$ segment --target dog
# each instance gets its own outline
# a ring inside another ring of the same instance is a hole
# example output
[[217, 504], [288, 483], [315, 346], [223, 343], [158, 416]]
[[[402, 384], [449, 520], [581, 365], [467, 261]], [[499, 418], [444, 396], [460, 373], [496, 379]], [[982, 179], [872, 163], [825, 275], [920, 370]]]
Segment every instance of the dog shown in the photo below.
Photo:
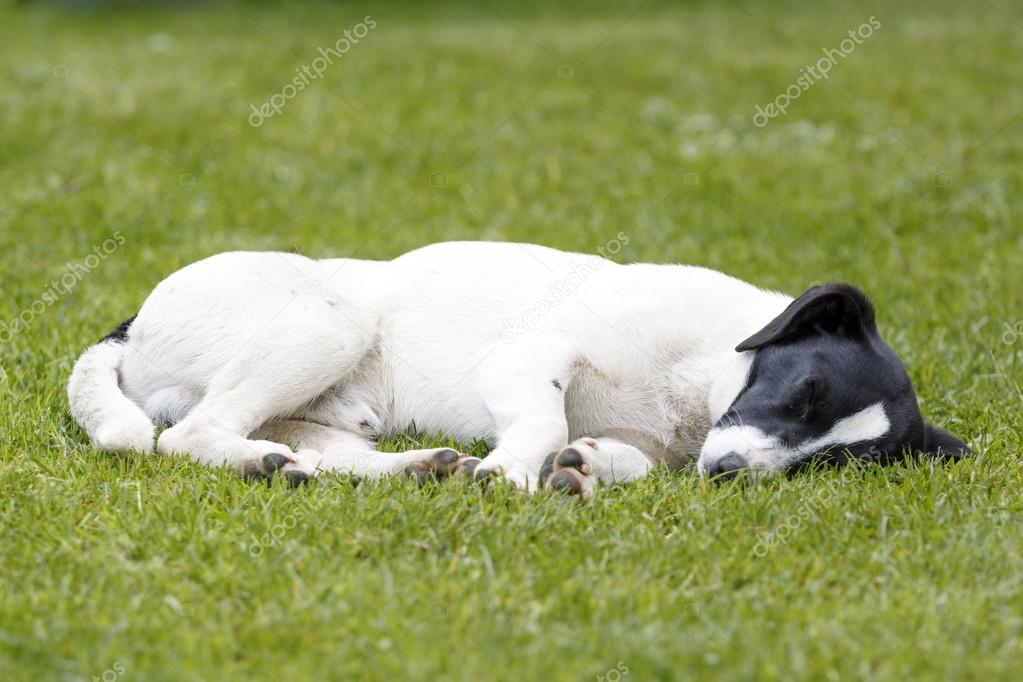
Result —
[[[793, 472], [818, 462], [840, 465], [856, 459], [888, 464], [912, 454], [955, 460], [971, 453], [966, 443], [923, 419], [907, 369], [878, 333], [873, 305], [862, 291], [848, 284], [817, 285], [794, 299], [709, 269], [682, 265], [630, 264], [523, 243], [449, 242], [426, 246], [389, 261], [309, 258], [291, 253], [229, 252], [187, 265], [158, 284], [135, 316], [80, 355], [67, 385], [71, 413], [100, 450], [153, 452], [185, 453], [204, 465], [229, 465], [248, 478], [282, 476], [295, 485], [330, 470], [368, 479], [409, 473], [422, 480], [452, 476], [507, 484], [529, 493], [544, 485], [587, 498], [599, 485], [642, 479], [660, 461], [675, 470], [693, 462], [705, 477], [729, 478], [744, 470], [756, 476]], [[466, 442], [482, 438], [492, 450], [482, 461], [445, 447], [393, 453], [376, 451], [379, 437], [411, 427]]]

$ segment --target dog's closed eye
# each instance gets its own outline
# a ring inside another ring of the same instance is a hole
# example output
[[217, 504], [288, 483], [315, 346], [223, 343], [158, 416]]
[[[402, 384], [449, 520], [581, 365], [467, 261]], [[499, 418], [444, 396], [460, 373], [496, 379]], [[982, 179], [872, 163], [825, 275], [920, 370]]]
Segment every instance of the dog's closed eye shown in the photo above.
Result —
[[811, 376], [804, 379], [800, 384], [799, 388], [790, 400], [786, 409], [789, 414], [801, 420], [799, 421], [806, 421], [811, 416], [814, 403], [819, 394], [821, 382], [817, 377]]

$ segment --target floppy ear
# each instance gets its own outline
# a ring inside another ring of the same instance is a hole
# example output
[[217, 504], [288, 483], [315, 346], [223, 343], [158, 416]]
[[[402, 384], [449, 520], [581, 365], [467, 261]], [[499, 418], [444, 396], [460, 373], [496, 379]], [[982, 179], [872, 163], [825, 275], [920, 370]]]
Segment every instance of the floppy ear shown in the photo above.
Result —
[[924, 444], [924, 454], [931, 457], [955, 461], [972, 454], [972, 450], [962, 441], [944, 429], [929, 423], [925, 423]]
[[777, 317], [756, 333], [738, 345], [735, 350], [739, 352], [758, 349], [777, 342], [815, 331], [822, 331], [854, 338], [861, 338], [876, 332], [874, 308], [864, 293], [853, 285], [838, 283], [813, 287], [796, 299]]

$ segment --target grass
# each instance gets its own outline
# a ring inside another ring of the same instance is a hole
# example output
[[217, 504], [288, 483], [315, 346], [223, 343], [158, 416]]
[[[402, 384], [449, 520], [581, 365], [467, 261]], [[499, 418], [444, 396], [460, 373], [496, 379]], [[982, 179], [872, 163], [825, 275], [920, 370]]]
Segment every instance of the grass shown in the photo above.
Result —
[[[1023, 653], [1023, 474], [1021, 448], [1023, 94], [1016, 77], [1023, 50], [1023, 10], [1009, 2], [781, 3], [488, 3], [357, 6], [237, 4], [75, 10], [46, 4], [0, 6], [0, 323], [0, 675], [5, 679], [598, 679], [1015, 679]], [[407, 482], [363, 483], [328, 476], [301, 490], [254, 485], [178, 458], [118, 458], [95, 451], [68, 416], [62, 388], [77, 352], [138, 309], [151, 286], [181, 265], [217, 251], [250, 247], [381, 259], [444, 238], [518, 240], [592, 252], [622, 231], [630, 240], [617, 259], [699, 263], [796, 295], [813, 282], [844, 280], [860, 284], [876, 299], [883, 333], [907, 362], [927, 417], [971, 441], [978, 457], [955, 466], [866, 467], [746, 485], [708, 485], [688, 471], [606, 491], [582, 507], [553, 495], [488, 494], [454, 484], [415, 489]], [[377, 24], [360, 43], [258, 129], [247, 124], [250, 105], [262, 103], [368, 13]], [[882, 27], [766, 126], [753, 126], [752, 115], [873, 14]]]

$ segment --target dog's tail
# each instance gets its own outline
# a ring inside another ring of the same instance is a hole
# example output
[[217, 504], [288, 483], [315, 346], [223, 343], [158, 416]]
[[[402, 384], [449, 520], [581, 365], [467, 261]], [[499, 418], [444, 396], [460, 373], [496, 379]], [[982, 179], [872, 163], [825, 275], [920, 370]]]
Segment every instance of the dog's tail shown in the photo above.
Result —
[[87, 349], [76, 362], [68, 383], [68, 396], [71, 414], [78, 424], [82, 426], [98, 448], [111, 451], [129, 451], [152, 452], [156, 427], [139, 406], [124, 395], [119, 384], [119, 370], [133, 317], [123, 323], [98, 343]]

